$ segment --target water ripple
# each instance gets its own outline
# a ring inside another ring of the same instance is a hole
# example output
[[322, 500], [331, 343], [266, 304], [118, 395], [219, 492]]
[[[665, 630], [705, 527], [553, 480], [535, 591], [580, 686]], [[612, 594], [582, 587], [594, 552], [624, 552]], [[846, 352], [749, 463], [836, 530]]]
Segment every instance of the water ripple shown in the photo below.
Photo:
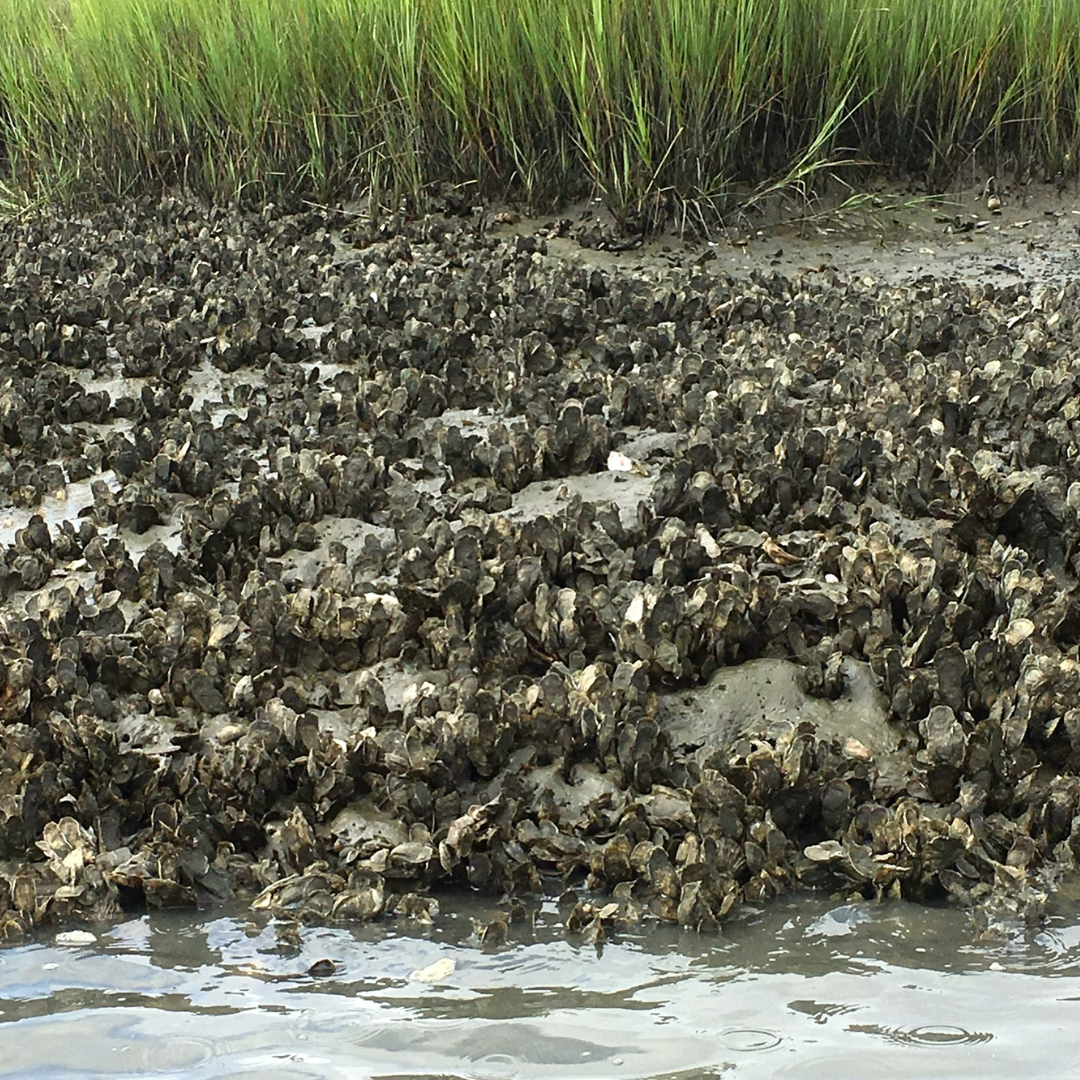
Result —
[[925, 1025], [908, 1028], [891, 1028], [875, 1024], [848, 1025], [847, 1030], [856, 1033], [874, 1034], [899, 1045], [920, 1045], [938, 1047], [945, 1045], [972, 1045], [990, 1042], [994, 1037], [992, 1033], [970, 1031], [957, 1025]]
[[781, 1044], [782, 1038], [778, 1033], [765, 1029], [743, 1028], [730, 1028], [720, 1033], [720, 1043], [729, 1051], [748, 1052], [770, 1050]]
[[215, 1055], [214, 1045], [209, 1040], [190, 1036], [177, 1036], [149, 1043], [144, 1051], [144, 1062], [146, 1067], [154, 1072], [169, 1073], [186, 1072], [197, 1068], [212, 1059]]

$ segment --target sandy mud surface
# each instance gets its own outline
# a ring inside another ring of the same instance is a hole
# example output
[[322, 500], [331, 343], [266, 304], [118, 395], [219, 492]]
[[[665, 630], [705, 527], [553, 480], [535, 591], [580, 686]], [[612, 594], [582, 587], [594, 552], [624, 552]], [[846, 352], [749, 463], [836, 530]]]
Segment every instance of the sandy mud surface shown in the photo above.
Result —
[[1032, 183], [1003, 183], [996, 189], [1000, 207], [990, 210], [982, 177], [943, 193], [885, 184], [856, 198], [841, 190], [810, 202], [776, 196], [757, 208], [731, 214], [709, 238], [695, 236], [690, 218], [670, 219], [670, 233], [653, 239], [622, 236], [598, 201], [577, 205], [560, 217], [518, 218], [511, 213], [501, 232], [530, 234], [540, 230], [546, 234], [549, 252], [583, 265], [636, 270], [677, 266], [696, 261], [716, 271], [743, 277], [755, 272], [776, 273], [792, 279], [824, 280], [833, 272], [871, 284], [913, 282], [925, 276], [1001, 286], [1023, 282], [1069, 284], [1080, 271], [1080, 195], [1076, 188]]
[[316, 919], [432, 918], [431, 891], [452, 880], [504, 895], [563, 893], [568, 930], [596, 937], [646, 917], [711, 928], [739, 903], [813, 885], [856, 896], [951, 897], [987, 918], [1039, 918], [1046, 893], [1080, 851], [1078, 521], [1077, 207], [1057, 192], [1026, 193], [990, 216], [981, 201], [845, 218], [755, 223], [713, 242], [666, 239], [628, 250], [597, 215], [514, 223], [485, 214], [372, 224], [349, 212], [212, 212], [172, 198], [86, 216], [7, 223], [0, 234], [0, 924], [12, 936], [42, 922], [108, 919], [124, 908], [196, 905], [240, 896], [275, 914]]

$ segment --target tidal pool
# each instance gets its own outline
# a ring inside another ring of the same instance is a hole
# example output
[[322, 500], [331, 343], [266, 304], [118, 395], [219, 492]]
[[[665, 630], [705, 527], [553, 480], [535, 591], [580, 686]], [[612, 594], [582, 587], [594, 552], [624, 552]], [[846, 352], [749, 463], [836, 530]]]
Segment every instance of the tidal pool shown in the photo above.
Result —
[[294, 927], [237, 913], [161, 914], [132, 919], [89, 938], [45, 934], [32, 943], [0, 949], [0, 1076], [14, 1078], [257, 1077], [269, 1080], [393, 1078], [703, 1080], [711, 1077], [796, 1078], [1072, 1076], [1080, 1071], [1080, 911], [1059, 909], [1043, 928], [977, 944], [965, 913], [898, 903], [848, 905], [804, 896], [780, 901], [726, 924], [722, 937], [652, 926], [594, 948], [565, 937], [554, 903], [538, 910], [535, 925], [515, 924], [505, 945], [484, 949], [474, 936], [474, 922], [490, 911], [473, 897], [450, 898], [433, 928], [409, 933], [392, 924], [351, 927]]

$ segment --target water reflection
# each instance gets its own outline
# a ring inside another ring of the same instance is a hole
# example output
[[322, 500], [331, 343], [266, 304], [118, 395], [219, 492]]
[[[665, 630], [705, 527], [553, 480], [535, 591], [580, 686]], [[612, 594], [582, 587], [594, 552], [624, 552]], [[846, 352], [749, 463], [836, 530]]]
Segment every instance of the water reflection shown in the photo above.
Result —
[[477, 902], [463, 897], [439, 926], [412, 936], [389, 924], [356, 928], [286, 927], [238, 912], [201, 917], [162, 915], [121, 923], [87, 944], [60, 945], [53, 937], [0, 951], [0, 1077], [340, 1078], [461, 1078], [700, 1080], [712, 1077], [993, 1077], [1064, 1074], [1080, 1056], [1075, 1014], [1080, 996], [1080, 917], [1064, 911], [1039, 932], [976, 945], [965, 914], [901, 904], [843, 905], [802, 897], [730, 923], [721, 938], [656, 927], [607, 944], [601, 953], [564, 939], [554, 906], [540, 909], [535, 925], [515, 924], [506, 946], [482, 950], [471, 933]]

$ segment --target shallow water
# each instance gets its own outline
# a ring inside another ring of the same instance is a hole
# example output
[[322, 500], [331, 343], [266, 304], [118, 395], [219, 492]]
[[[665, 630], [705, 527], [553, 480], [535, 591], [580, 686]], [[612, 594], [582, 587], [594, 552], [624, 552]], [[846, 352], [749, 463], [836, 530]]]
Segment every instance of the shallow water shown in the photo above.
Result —
[[[356, 928], [303, 928], [295, 945], [278, 938], [279, 926], [245, 914], [156, 915], [123, 922], [86, 945], [63, 945], [53, 936], [0, 951], [0, 1077], [345, 1078], [674, 1078], [698, 1080], [716, 1076], [797, 1078], [1070, 1076], [1080, 1072], [1080, 912], [1057, 913], [1042, 930], [976, 945], [965, 913], [897, 903], [850, 906], [811, 897], [784, 900], [727, 924], [721, 937], [654, 926], [607, 942], [600, 950], [566, 939], [553, 904], [540, 909], [535, 927], [512, 926], [508, 943], [495, 949], [479, 947], [471, 922], [490, 910], [470, 897], [448, 900], [433, 929], [410, 933], [390, 923]], [[325, 978], [306, 973], [320, 959], [334, 962]]]

